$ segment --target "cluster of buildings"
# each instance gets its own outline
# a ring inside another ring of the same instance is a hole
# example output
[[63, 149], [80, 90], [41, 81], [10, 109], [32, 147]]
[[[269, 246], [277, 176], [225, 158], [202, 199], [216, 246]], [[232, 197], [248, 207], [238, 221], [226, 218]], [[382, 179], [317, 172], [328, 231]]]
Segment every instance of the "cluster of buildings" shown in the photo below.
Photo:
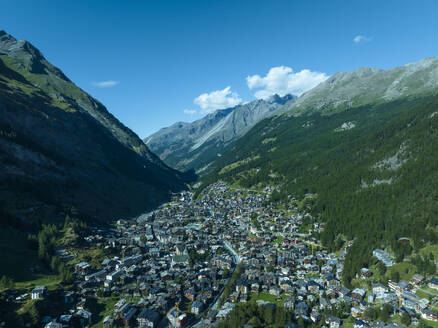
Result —
[[[438, 320], [428, 301], [415, 296], [415, 289], [427, 283], [423, 276], [417, 275], [409, 282], [370, 284], [369, 288], [346, 288], [341, 282], [345, 258], [352, 241], [346, 242], [342, 251], [336, 254], [329, 253], [313, 236], [323, 230], [324, 226], [303, 210], [299, 210], [298, 203], [291, 200], [289, 207], [276, 208], [268, 199], [273, 189], [267, 188], [262, 192], [232, 189], [221, 182], [206, 187], [200, 199], [195, 200], [190, 192], [177, 193], [170, 202], [149, 213], [142, 215], [136, 220], [119, 220], [116, 226], [107, 229], [99, 228], [91, 230], [85, 238], [89, 246], [104, 249], [107, 255], [97, 267], [85, 262], [75, 264], [75, 289], [66, 292], [72, 309], [64, 315], [52, 318], [45, 327], [69, 327], [69, 318], [80, 317], [84, 326], [90, 325], [99, 313], [93, 313], [89, 300], [96, 299], [103, 304], [110, 300], [116, 300], [112, 311], [103, 318], [103, 327], [110, 327], [119, 325], [145, 327], [213, 327], [221, 320], [227, 317], [236, 304], [253, 300], [265, 305], [267, 297], [277, 305], [293, 311], [297, 320], [337, 328], [342, 324], [342, 318], [327, 314], [341, 306], [350, 309], [350, 314], [355, 320], [355, 328], [378, 327], [394, 327], [381, 322], [364, 321], [364, 313], [369, 306], [390, 304], [394, 310], [405, 311], [414, 321], [421, 317], [430, 320]], [[392, 259], [385, 251], [376, 250], [372, 253], [387, 266], [392, 265]], [[232, 286], [229, 295], [224, 292], [237, 266], [241, 266], [240, 275]], [[32, 298], [39, 299], [45, 297], [47, 290], [42, 286], [32, 291]], [[369, 269], [364, 268], [357, 276], [368, 280], [373, 274]], [[438, 288], [438, 278], [429, 282], [431, 288]]]

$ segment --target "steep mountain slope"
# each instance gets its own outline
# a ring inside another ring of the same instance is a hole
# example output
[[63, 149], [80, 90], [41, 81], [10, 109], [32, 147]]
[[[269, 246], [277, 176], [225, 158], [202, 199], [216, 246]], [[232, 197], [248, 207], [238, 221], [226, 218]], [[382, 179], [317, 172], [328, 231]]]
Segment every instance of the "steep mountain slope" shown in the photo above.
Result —
[[[308, 193], [317, 194], [313, 211], [327, 224], [321, 239], [333, 251], [345, 240], [355, 240], [346, 262], [344, 278], [347, 284], [361, 267], [370, 264], [372, 247], [388, 247], [400, 259], [412, 252], [411, 246], [398, 242], [399, 237], [407, 237], [411, 239], [414, 251], [438, 241], [435, 229], [437, 224], [438, 176], [438, 88], [432, 88], [438, 82], [434, 77], [435, 63], [434, 59], [419, 62], [428, 64], [429, 70], [423, 70], [423, 64], [408, 66], [418, 68], [417, 72], [410, 71], [411, 77], [416, 76], [420, 84], [411, 83], [412, 87], [398, 75], [393, 77], [403, 86], [403, 96], [393, 98], [389, 101], [373, 100], [372, 96], [388, 94], [388, 80], [379, 91], [374, 83], [362, 83], [361, 79], [367, 80], [381, 71], [364, 70], [361, 77], [358, 71], [341, 75], [352, 77], [344, 85], [340, 84], [332, 90], [339, 98], [330, 93], [323, 93], [326, 82], [306, 94], [306, 98], [298, 100], [296, 104], [306, 104], [304, 115], [297, 115], [296, 105], [286, 114], [261, 121], [244, 136], [226, 149], [222, 157], [212, 164], [213, 172], [203, 178], [203, 186], [219, 179], [253, 188], [269, 185], [279, 188], [272, 196], [273, 200], [286, 201], [294, 196], [302, 197]], [[357, 94], [366, 105], [333, 109], [333, 104], [344, 104], [351, 85], [364, 85]]]
[[318, 112], [328, 114], [355, 107], [371, 104], [378, 104], [402, 98], [426, 95], [438, 88], [438, 57], [431, 57], [396, 68], [385, 70], [363, 67], [359, 69], [348, 72], [341, 72], [335, 74], [314, 88], [302, 95], [292, 107], [291, 113], [298, 114]]
[[57, 68], [51, 65], [36, 48], [26, 41], [19, 41], [0, 30], [0, 161], [2, 169], [0, 173], [0, 195], [2, 219], [14, 222], [18, 219], [26, 221], [41, 220], [56, 217], [63, 210], [74, 207], [85, 215], [101, 219], [107, 219], [136, 214], [166, 199], [171, 191], [175, 191], [184, 187], [183, 176], [160, 161], [133, 132], [124, 126], [106, 110], [104, 106], [76, 86]]
[[216, 111], [192, 123], [188, 123], [178, 122], [169, 127], [162, 129], [156, 133], [145, 139], [145, 143], [169, 165], [178, 169], [189, 169], [193, 168], [198, 170], [208, 165], [215, 160], [225, 147], [242, 136], [247, 132], [258, 122], [264, 118], [274, 114], [281, 113], [282, 108], [288, 108], [295, 100], [294, 96], [288, 95], [281, 97], [275, 95], [265, 100], [258, 100], [234, 107]]

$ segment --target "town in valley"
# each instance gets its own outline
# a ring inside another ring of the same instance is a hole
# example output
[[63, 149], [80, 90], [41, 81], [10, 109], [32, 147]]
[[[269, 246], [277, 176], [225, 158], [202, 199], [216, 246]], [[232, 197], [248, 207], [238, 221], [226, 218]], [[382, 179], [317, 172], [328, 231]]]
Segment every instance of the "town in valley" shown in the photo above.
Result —
[[[389, 281], [385, 284], [374, 281], [375, 272], [365, 267], [357, 275], [354, 289], [342, 285], [343, 262], [354, 240], [346, 241], [340, 252], [330, 253], [316, 238], [325, 225], [310, 214], [311, 205], [316, 195], [309, 194], [302, 200], [291, 199], [288, 206], [272, 204], [269, 197], [274, 188], [268, 187], [258, 191], [232, 188], [221, 181], [206, 187], [195, 199], [193, 193], [188, 191], [174, 194], [171, 201], [135, 219], [120, 219], [111, 226], [101, 227], [87, 226], [78, 231], [85, 250], [96, 250], [97, 258], [79, 256], [82, 250], [66, 245], [55, 250], [57, 258], [73, 266], [75, 271], [69, 289], [52, 286], [27, 286], [25, 294], [18, 287], [7, 290], [8, 301], [17, 303], [36, 302], [56, 302], [53, 313], [46, 315], [40, 324], [47, 328], [59, 328], [68, 326], [97, 327], [214, 327], [219, 325], [239, 306], [255, 303], [259, 307], [282, 308], [293, 321], [284, 323], [286, 327], [319, 326], [334, 328], [347, 325], [357, 328], [374, 327], [399, 327], [401, 323], [391, 319], [409, 318], [410, 323], [419, 325], [420, 320], [437, 321], [438, 278], [414, 274], [410, 280]], [[393, 257], [384, 250], [375, 249], [373, 254], [380, 267], [391, 268], [394, 264]], [[376, 316], [370, 321], [370, 310], [377, 308], [386, 313], [386, 323]]]

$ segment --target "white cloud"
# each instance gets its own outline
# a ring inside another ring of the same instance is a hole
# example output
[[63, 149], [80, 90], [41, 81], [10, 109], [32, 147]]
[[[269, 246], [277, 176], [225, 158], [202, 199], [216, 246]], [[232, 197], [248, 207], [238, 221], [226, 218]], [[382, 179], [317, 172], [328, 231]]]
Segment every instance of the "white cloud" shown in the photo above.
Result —
[[358, 35], [354, 37], [353, 42], [357, 44], [366, 43], [372, 41], [372, 37], [369, 37], [361, 35]]
[[198, 113], [196, 112], [198, 111], [194, 110], [188, 109], [184, 109], [183, 112], [188, 115], [192, 116]]
[[93, 85], [100, 88], [108, 88], [113, 87], [119, 84], [119, 81], [109, 80], [106, 81], [92, 82], [92, 86]]
[[194, 103], [199, 106], [200, 106], [202, 114], [207, 114], [212, 112], [218, 109], [222, 109], [235, 106], [241, 103], [242, 100], [237, 93], [231, 91], [231, 87], [229, 86], [222, 90], [218, 90], [207, 93], [202, 94], [194, 99]]
[[328, 77], [325, 73], [317, 72], [313, 72], [307, 69], [301, 70], [300, 72], [294, 73], [292, 68], [286, 66], [272, 67], [264, 78], [259, 75], [253, 75], [246, 78], [249, 89], [262, 89], [255, 93], [255, 97], [259, 99], [263, 99], [275, 94], [282, 96], [287, 94], [300, 95], [328, 78]]

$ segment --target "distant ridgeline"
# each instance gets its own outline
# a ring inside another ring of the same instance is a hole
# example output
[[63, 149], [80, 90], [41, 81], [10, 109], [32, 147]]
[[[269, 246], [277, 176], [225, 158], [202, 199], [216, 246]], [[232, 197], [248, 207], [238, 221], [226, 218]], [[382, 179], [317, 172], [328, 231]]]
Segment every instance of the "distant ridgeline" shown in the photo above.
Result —
[[[298, 99], [287, 113], [261, 121], [245, 135], [227, 148], [212, 166], [213, 172], [203, 177], [200, 188], [219, 179], [246, 187], [272, 185], [280, 187], [280, 191], [272, 194], [272, 201], [287, 201], [290, 195], [301, 197], [307, 193], [315, 193], [319, 196], [313, 209], [327, 224], [321, 238], [331, 251], [347, 240], [355, 239], [346, 261], [344, 278], [347, 282], [365, 265], [371, 262], [373, 248], [390, 246], [399, 261], [412, 252], [411, 244], [398, 242], [400, 237], [410, 238], [415, 251], [438, 240], [435, 228], [438, 222], [438, 80], [437, 67], [438, 59], [434, 58], [387, 71], [362, 69], [348, 73], [338, 73]], [[354, 82], [362, 94], [351, 94], [344, 89], [351, 89]], [[338, 102], [334, 97], [336, 93], [340, 97]], [[350, 80], [347, 75], [356, 76]], [[351, 82], [343, 85], [345, 79]]]

